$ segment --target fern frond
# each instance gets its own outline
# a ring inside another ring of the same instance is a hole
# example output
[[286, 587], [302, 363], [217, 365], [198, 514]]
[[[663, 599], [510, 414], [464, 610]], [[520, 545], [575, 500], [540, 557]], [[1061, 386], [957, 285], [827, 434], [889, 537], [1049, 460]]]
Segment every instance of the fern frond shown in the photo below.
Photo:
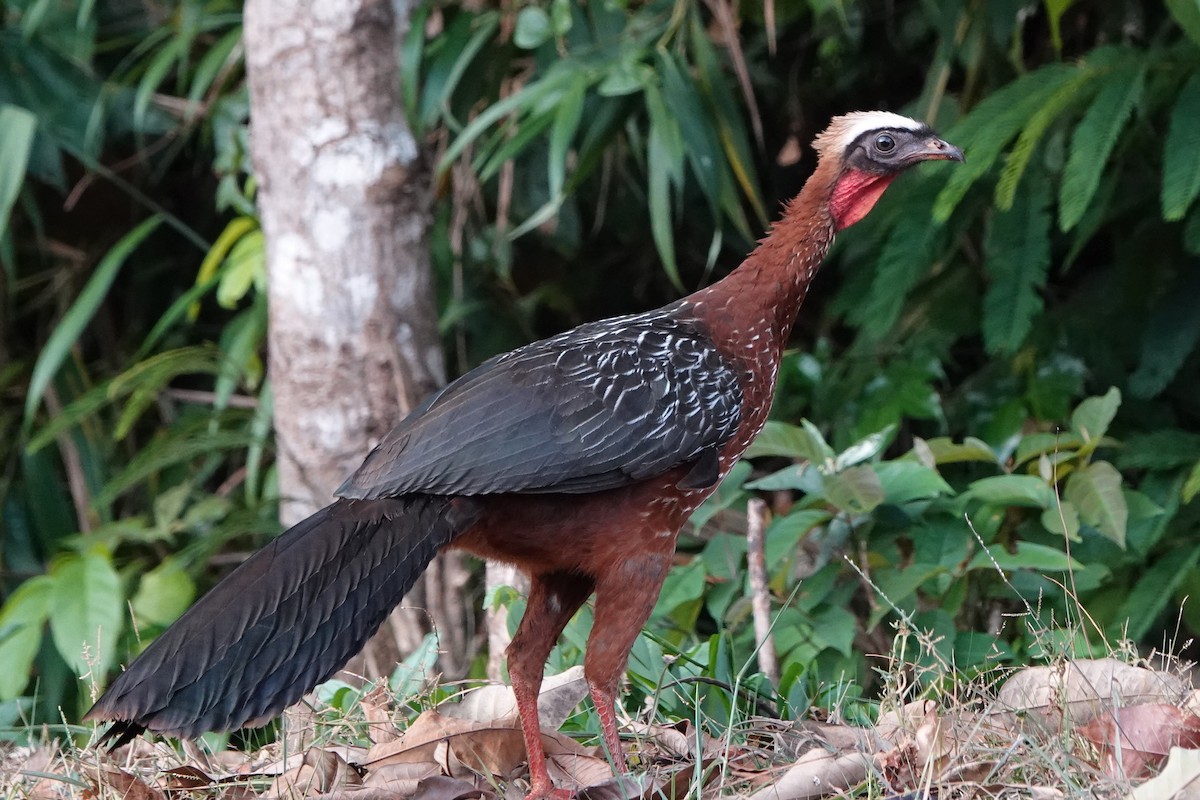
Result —
[[939, 226], [933, 225], [925, 215], [914, 213], [899, 218], [890, 233], [877, 261], [875, 278], [864, 301], [850, 311], [850, 320], [857, 325], [868, 339], [878, 340], [891, 330], [899, 316], [911, 291], [928, 271], [932, 260], [933, 246]]
[[1172, 111], [1164, 147], [1161, 205], [1163, 218], [1169, 221], [1175, 221], [1183, 218], [1192, 202], [1200, 192], [1200, 74], [1195, 74], [1187, 82], [1179, 93]]
[[1015, 194], [1010, 210], [995, 213], [990, 220], [985, 242], [986, 263], [990, 281], [984, 300], [982, 331], [986, 349], [992, 353], [1012, 353], [1020, 347], [1044, 303], [1038, 291], [1044, 284], [1050, 261], [1050, 195], [1048, 183], [1042, 175], [1027, 175]]
[[1118, 455], [1118, 465], [1123, 469], [1169, 469], [1190, 465], [1200, 459], [1200, 434], [1179, 429], [1163, 429], [1136, 435], [1124, 437], [1124, 446]]
[[946, 221], [975, 181], [989, 172], [1006, 145], [1028, 124], [1030, 118], [1063, 86], [1075, 78], [1080, 73], [1080, 67], [1063, 64], [1052, 64], [1025, 75], [988, 97], [948, 133], [948, 138], [964, 149], [968, 157], [965, 164], [957, 166], [934, 204], [934, 218], [941, 222]]
[[1059, 225], [1062, 230], [1067, 231], [1077, 224], [1093, 198], [1110, 155], [1128, 118], [1144, 93], [1145, 86], [1146, 64], [1140, 60], [1112, 70], [1073, 134], [1070, 152], [1060, 187], [1059, 208]]
[[1089, 98], [1093, 94], [1089, 90], [1097, 74], [1094, 70], [1084, 68], [1080, 70], [1048, 98], [1026, 123], [1009, 155], [1001, 172], [995, 194], [995, 206], [1002, 211], [1012, 207], [1017, 186], [1027, 167], [1035, 148], [1050, 125], [1064, 113]]
[[1200, 341], [1200, 315], [1196, 314], [1196, 298], [1200, 290], [1200, 271], [1192, 269], [1183, 271], [1151, 313], [1142, 339], [1139, 366], [1130, 379], [1129, 388], [1133, 395], [1143, 398], [1154, 398], [1167, 387], [1179, 372], [1185, 361]]

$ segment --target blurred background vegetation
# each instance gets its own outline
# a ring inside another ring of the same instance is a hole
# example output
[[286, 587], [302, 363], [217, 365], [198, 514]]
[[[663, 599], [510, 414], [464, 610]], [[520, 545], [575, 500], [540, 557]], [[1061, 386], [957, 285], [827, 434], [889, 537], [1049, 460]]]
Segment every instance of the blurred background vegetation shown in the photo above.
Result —
[[[657, 699], [668, 712], [687, 717], [701, 677], [739, 690], [705, 688], [710, 718], [727, 718], [739, 704], [789, 717], [816, 705], [869, 714], [875, 674], [898, 629], [928, 632], [922, 658], [969, 671], [1123, 647], [1185, 649], [1200, 626], [1196, 605], [1180, 602], [1200, 589], [1200, 308], [1200, 5], [1194, 0], [937, 0], [907, 1], [549, 0], [495, 4], [480, 1], [422, 5], [401, 52], [408, 120], [440, 167], [433, 241], [444, 342], [455, 374], [493, 354], [590, 319], [658, 306], [733, 269], [814, 165], [808, 143], [835, 113], [882, 107], [928, 120], [969, 155], [965, 166], [924, 168], [896, 183], [868, 220], [842, 235], [800, 314], [770, 428], [698, 518], [629, 668], [636, 697], [677, 686]], [[6, 0], [0, 4], [0, 727], [78, 719], [98, 685], [251, 549], [276, 531], [262, 246], [249, 161], [239, 1]], [[756, 672], [740, 514], [753, 493], [771, 503], [767, 550], [782, 676], [775, 687]], [[579, 662], [587, 609], [552, 656], [552, 669]], [[520, 607], [520, 596], [504, 592], [486, 601]]]

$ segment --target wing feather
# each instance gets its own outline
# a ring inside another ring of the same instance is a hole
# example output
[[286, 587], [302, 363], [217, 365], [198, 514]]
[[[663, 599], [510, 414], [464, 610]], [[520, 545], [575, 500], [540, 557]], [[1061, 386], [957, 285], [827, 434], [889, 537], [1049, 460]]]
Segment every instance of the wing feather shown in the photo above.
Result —
[[682, 316], [671, 309], [592, 323], [492, 359], [456, 380], [392, 430], [337, 492], [345, 498], [376, 499], [414, 492], [466, 495], [517, 492], [591, 492], [624, 485], [692, 461], [731, 438], [739, 425], [742, 396], [738, 372], [712, 343], [700, 321]]

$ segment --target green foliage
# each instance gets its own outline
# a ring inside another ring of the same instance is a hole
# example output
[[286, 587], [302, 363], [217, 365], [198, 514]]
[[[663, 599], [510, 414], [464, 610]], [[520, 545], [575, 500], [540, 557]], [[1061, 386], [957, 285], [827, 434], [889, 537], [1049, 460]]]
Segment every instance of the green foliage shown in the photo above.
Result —
[[[399, 56], [405, 111], [442, 166], [432, 240], [444, 329], [463, 370], [492, 354], [590, 318], [658, 305], [736, 265], [814, 163], [805, 145], [833, 113], [882, 105], [931, 121], [967, 153], [966, 165], [926, 167], [897, 181], [869, 218], [845, 234], [813, 287], [782, 368], [774, 418], [723, 487], [693, 518], [696, 528], [631, 659], [632, 705], [652, 697], [667, 714], [736, 721], [753, 712], [800, 713], [811, 704], [861, 714], [869, 700], [870, 653], [887, 652], [893, 623], [933, 636], [939, 657], [970, 671], [1125, 635], [1156, 643], [1175, 603], [1200, 585], [1196, 498], [1200, 493], [1200, 442], [1196, 414], [1200, 229], [1200, 15], [1194, 2], [898, 3], [780, 3], [770, 32], [758, 5], [743, 6], [736, 30], [724, 31], [707, 6], [658, 0], [634, 4], [537, 0], [516, 7], [429, 3], [416, 11]], [[239, 3], [172, 0], [160, 18], [92, 3], [8, 2], [0, 12], [0, 427], [0, 698], [18, 698], [41, 721], [75, 713], [86, 695], [70, 674], [96, 680], [172, 620], [218, 574], [209, 559], [233, 538], [241, 550], [274, 529], [263, 249], [247, 155], [248, 102], [241, 66]], [[766, 544], [782, 678], [773, 688], [756, 671], [742, 536], [721, 527], [753, 491], [773, 500]], [[590, 621], [586, 609], [568, 628], [551, 668], [578, 662]], [[434, 644], [415, 652], [396, 684], [416, 685]], [[1093, 621], [1068, 635], [1083, 605]], [[1184, 607], [1184, 623], [1200, 631], [1200, 616]]]

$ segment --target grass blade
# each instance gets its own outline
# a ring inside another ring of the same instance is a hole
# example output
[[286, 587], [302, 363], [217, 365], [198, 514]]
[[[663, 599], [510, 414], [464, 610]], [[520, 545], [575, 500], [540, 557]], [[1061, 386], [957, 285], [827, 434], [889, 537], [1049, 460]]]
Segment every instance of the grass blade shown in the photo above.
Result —
[[79, 338], [105, 298], [115, 278], [128, 257], [162, 222], [162, 218], [156, 215], [144, 221], [124, 236], [104, 257], [78, 297], [51, 334], [39, 355], [33, 369], [25, 405], [24, 418], [25, 431], [29, 429], [35, 413], [50, 382], [55, 376], [71, 348]]

